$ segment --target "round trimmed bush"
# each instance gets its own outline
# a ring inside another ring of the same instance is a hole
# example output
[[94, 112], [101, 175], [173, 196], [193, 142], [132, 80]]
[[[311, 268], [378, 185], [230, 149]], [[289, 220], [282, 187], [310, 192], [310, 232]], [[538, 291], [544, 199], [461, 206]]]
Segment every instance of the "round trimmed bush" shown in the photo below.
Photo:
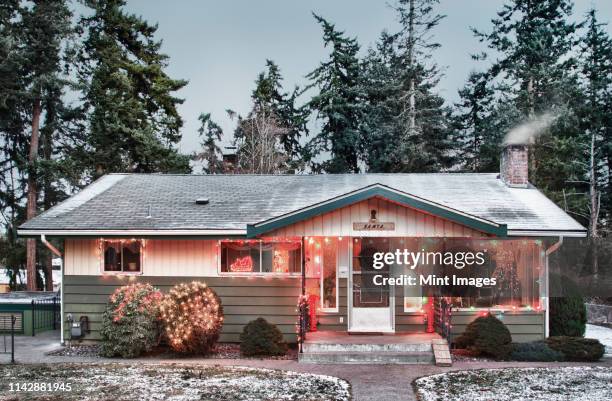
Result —
[[473, 352], [478, 355], [489, 356], [498, 359], [505, 359], [509, 357], [512, 351], [511, 335], [507, 327], [496, 317], [489, 313], [485, 316], [478, 317], [467, 326], [463, 334], [456, 338], [454, 342], [458, 348], [465, 348]]
[[278, 356], [285, 355], [287, 351], [287, 345], [284, 341], [282, 333], [277, 326], [268, 322], [263, 318], [260, 317], [246, 324], [240, 337], [240, 350], [243, 355], [248, 356]]
[[550, 336], [560, 336], [583, 337], [586, 329], [587, 318], [586, 305], [578, 287], [574, 284], [572, 280], [564, 276], [560, 276], [555, 274], [550, 274], [551, 293], [551, 297], [549, 301], [550, 315]]
[[513, 344], [513, 348], [511, 356], [511, 359], [516, 361], [545, 362], [562, 361], [565, 359], [563, 354], [560, 352], [552, 349], [543, 341], [533, 341], [535, 342], [521, 343], [517, 343]]
[[552, 349], [562, 353], [567, 361], [587, 361], [592, 362], [601, 359], [605, 352], [605, 348], [597, 339], [593, 339], [578, 337], [558, 336], [556, 337], [550, 337], [546, 339], [546, 344]]
[[160, 327], [159, 322], [160, 306], [163, 295], [159, 291], [149, 284], [136, 283], [118, 288], [111, 296], [102, 318], [101, 337], [102, 341], [100, 351], [101, 355], [108, 357], [120, 356], [126, 358], [133, 358], [151, 350], [155, 346], [159, 344], [160, 336]]
[[165, 297], [161, 307], [161, 316], [164, 327], [164, 333], [171, 348], [176, 352], [205, 355], [211, 352], [218, 339], [223, 323], [223, 308], [220, 300], [215, 291], [202, 282], [194, 282], [187, 284], [183, 283], [173, 287]]

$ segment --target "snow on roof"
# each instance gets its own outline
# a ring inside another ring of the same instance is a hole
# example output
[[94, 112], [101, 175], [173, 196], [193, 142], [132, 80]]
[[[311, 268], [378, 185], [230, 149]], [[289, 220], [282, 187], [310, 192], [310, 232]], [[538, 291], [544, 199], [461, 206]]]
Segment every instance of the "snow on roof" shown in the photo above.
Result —
[[[245, 230], [246, 226], [280, 216], [374, 184], [381, 184], [499, 224], [506, 224], [509, 231], [570, 231], [584, 234], [587, 230], [567, 214], [533, 186], [526, 188], [511, 188], [503, 184], [496, 173], [438, 173], [432, 174], [246, 175], [200, 175], [114, 174], [105, 176], [59, 205], [23, 224], [19, 230], [92, 230]], [[210, 203], [204, 205], [196, 204], [196, 198], [207, 197]]]
[[33, 300], [50, 299], [58, 295], [58, 294], [54, 292], [38, 291], [13, 291], [15, 292], [0, 293], [0, 304], [30, 304]]

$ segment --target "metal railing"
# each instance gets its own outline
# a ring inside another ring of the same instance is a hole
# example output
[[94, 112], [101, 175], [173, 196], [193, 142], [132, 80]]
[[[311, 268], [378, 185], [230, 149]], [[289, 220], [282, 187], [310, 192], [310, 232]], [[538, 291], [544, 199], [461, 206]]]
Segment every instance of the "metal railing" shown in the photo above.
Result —
[[59, 327], [61, 318], [60, 313], [60, 301], [58, 296], [53, 296], [55, 297], [36, 299], [31, 301], [32, 321], [32, 336], [35, 336], [37, 331], [53, 329], [54, 331]]
[[[0, 327], [6, 328], [10, 326], [10, 330], [1, 330], [3, 339], [2, 343], [3, 345], [3, 349], [0, 354], [11, 354], [11, 363], [15, 363], [15, 347], [14, 343], [15, 333], [15, 327], [17, 319], [17, 315], [8, 315], [0, 316]], [[10, 345], [8, 344], [10, 340]]]

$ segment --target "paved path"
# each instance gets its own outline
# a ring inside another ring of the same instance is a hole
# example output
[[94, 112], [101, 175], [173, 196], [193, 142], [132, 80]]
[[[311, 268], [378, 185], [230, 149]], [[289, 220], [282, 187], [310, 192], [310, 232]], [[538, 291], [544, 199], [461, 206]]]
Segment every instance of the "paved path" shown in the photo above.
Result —
[[[59, 347], [59, 332], [48, 332], [32, 337], [17, 337], [16, 346], [16, 358], [18, 363], [56, 363], [60, 362], [79, 363], [100, 363], [107, 362], [133, 364], [133, 363], [162, 364], [244, 366], [268, 368], [329, 375], [342, 378], [351, 383], [353, 398], [357, 401], [416, 401], [412, 387], [412, 381], [418, 377], [455, 370], [478, 369], [482, 368], [575, 366], [586, 365], [575, 363], [532, 363], [510, 362], [460, 362], [451, 367], [438, 367], [431, 365], [320, 365], [299, 363], [293, 360], [217, 359], [189, 358], [180, 359], [158, 358], [150, 357], [131, 360], [83, 357], [65, 357], [44, 355], [46, 352]], [[608, 358], [601, 362], [589, 365], [612, 366], [612, 358]], [[0, 355], [0, 363], [8, 362], [10, 355]]]

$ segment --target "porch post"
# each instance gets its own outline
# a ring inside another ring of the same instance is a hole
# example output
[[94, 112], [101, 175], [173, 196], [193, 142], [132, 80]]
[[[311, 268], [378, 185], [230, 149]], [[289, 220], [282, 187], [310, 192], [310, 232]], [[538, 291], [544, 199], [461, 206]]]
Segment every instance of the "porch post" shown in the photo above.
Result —
[[304, 241], [304, 237], [302, 237], [302, 295], [306, 295], [306, 242]]
[[304, 311], [301, 306], [302, 300], [305, 295], [306, 290], [305, 285], [306, 271], [305, 273], [306, 265], [306, 256], [305, 241], [303, 235], [301, 238], [301, 288], [300, 306], [299, 315], [299, 353], [303, 353], [303, 346], [304, 338], [306, 334], [305, 325], [305, 321], [306, 317]]

